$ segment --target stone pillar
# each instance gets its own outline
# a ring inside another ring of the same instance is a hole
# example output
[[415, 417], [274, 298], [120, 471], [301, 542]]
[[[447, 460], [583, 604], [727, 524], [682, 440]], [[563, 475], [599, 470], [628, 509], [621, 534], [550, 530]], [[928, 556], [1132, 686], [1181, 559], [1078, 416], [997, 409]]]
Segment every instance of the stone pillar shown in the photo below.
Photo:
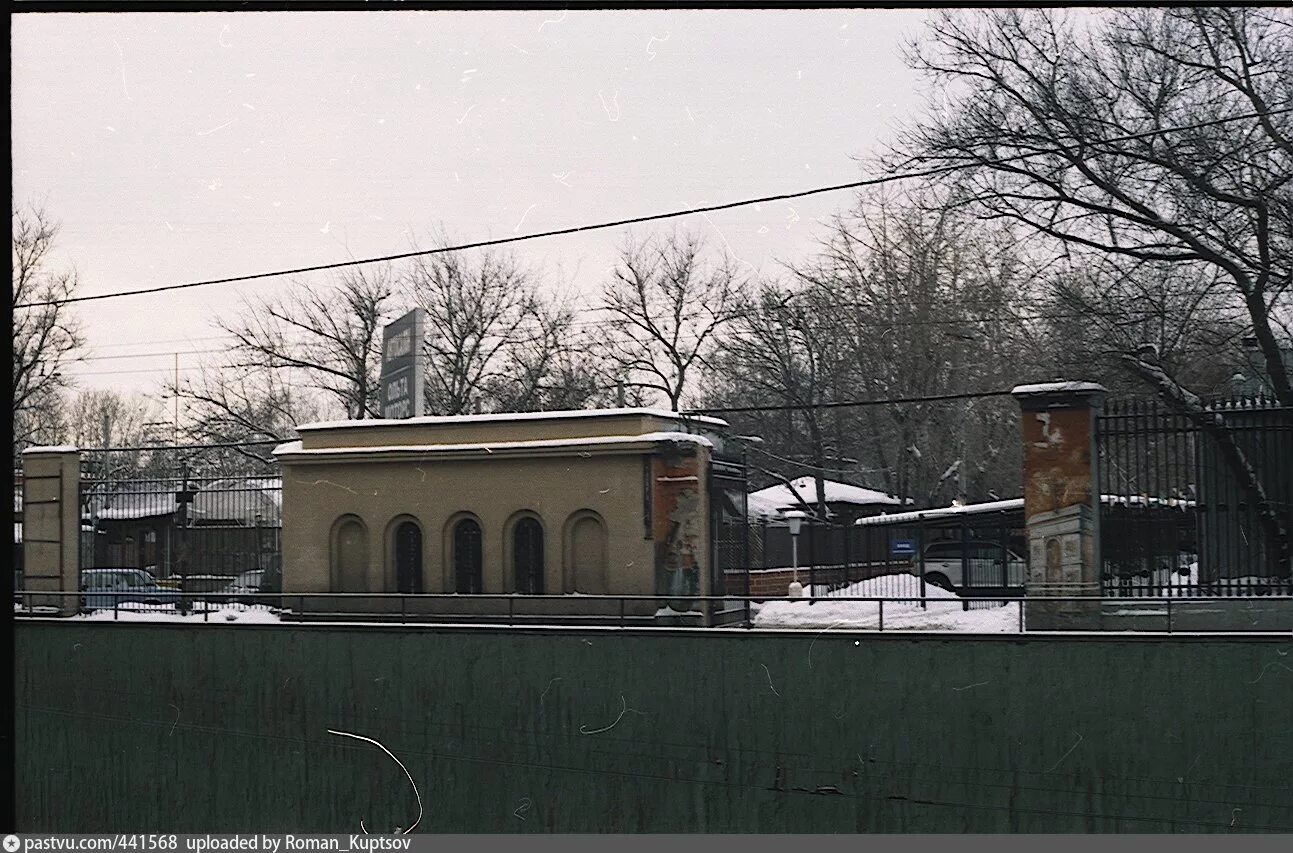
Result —
[[79, 498], [80, 454], [75, 447], [36, 447], [23, 451], [23, 517], [24, 589], [68, 595], [32, 595], [28, 603], [33, 607], [50, 608], [61, 615], [74, 615], [79, 608], [79, 574], [80, 519]]
[[1059, 382], [1017, 387], [1012, 392], [1022, 410], [1024, 506], [1029, 552], [1029, 571], [1027, 583], [1026, 625], [1029, 630], [1098, 630], [1100, 626], [1100, 602], [1060, 602], [1035, 600], [1061, 596], [1097, 596], [1101, 594], [1099, 555], [1099, 495], [1095, 419], [1106, 392], [1102, 386], [1084, 382]]

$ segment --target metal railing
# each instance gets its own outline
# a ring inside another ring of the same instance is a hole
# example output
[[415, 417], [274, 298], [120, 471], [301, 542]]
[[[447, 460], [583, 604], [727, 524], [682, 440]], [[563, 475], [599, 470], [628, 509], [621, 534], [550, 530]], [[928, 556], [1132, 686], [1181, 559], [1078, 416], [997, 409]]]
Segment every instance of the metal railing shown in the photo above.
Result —
[[[671, 628], [707, 625], [707, 617], [742, 608], [747, 616], [734, 624], [748, 628], [817, 631], [835, 629], [884, 632], [1025, 633], [1028, 612], [1075, 612], [1123, 619], [1113, 630], [1215, 632], [1293, 632], [1293, 601], [1269, 599], [1143, 597], [1132, 602], [1100, 596], [1041, 596], [1010, 600], [990, 595], [966, 596], [952, 600], [913, 596], [787, 597], [693, 596], [686, 600], [687, 611], [668, 607], [677, 600], [655, 595], [590, 595], [584, 596], [500, 594], [305, 593], [243, 594], [224, 601], [193, 600], [187, 613], [170, 606], [117, 600], [109, 607], [83, 608], [84, 593], [15, 590], [15, 617], [22, 618], [73, 616], [115, 621], [135, 619], [216, 623], [227, 621], [267, 621], [287, 623], [368, 623], [414, 625], [464, 625], [507, 627], [580, 625], [629, 628]], [[973, 604], [1007, 613], [988, 630], [976, 630], [973, 624], [959, 628], [938, 626], [937, 617], [954, 614]], [[1182, 618], [1228, 612], [1233, 616], [1266, 612], [1267, 624], [1200, 626], [1200, 619], [1183, 625]], [[802, 616], [819, 604], [834, 609], [817, 621], [764, 619], [768, 607], [784, 605]], [[535, 606], [547, 602], [562, 603], [556, 612], [535, 612]], [[837, 611], [844, 604], [864, 605], [852, 614]]]

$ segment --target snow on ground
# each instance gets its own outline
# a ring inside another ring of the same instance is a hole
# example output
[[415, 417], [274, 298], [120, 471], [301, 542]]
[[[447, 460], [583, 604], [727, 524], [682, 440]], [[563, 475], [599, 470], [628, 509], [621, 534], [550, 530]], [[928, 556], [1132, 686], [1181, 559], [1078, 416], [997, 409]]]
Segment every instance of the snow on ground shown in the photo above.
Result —
[[[918, 601], [887, 600], [883, 602], [883, 629], [972, 632], [977, 633], [1018, 633], [1021, 603], [973, 603], [974, 610], [964, 610], [964, 601], [950, 592], [926, 584], [925, 607]], [[753, 621], [756, 628], [880, 628], [881, 603], [876, 601], [844, 601], [818, 598], [815, 602], [770, 601], [763, 605]], [[873, 597], [890, 599], [894, 596], [920, 597], [920, 578], [902, 573], [873, 578], [833, 592], [834, 597]]]
[[132, 607], [123, 605], [115, 614], [112, 609], [94, 611], [87, 614], [80, 614], [72, 618], [90, 621], [140, 621], [163, 622], [205, 622], [212, 624], [227, 622], [252, 623], [277, 623], [281, 621], [278, 612], [267, 608], [257, 607], [238, 608], [228, 607], [210, 608], [204, 613], [200, 610], [184, 615], [171, 608], [147, 607]]

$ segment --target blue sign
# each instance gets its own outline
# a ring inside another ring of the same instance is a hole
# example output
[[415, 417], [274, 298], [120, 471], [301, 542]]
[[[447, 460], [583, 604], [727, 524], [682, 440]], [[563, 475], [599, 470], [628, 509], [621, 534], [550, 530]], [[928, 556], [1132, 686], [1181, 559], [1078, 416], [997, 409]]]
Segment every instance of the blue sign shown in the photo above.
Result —
[[891, 545], [891, 554], [897, 556], [912, 556], [916, 554], [915, 542], [912, 540], [894, 540]]

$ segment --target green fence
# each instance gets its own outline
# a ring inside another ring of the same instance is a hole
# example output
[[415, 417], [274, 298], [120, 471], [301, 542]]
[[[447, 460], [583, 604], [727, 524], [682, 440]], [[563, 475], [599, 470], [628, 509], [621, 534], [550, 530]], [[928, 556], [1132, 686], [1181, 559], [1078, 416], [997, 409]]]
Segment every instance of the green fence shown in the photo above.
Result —
[[18, 830], [73, 832], [361, 832], [407, 827], [419, 813], [413, 788], [398, 765], [375, 746], [328, 730], [377, 739], [408, 767], [425, 808], [418, 831], [447, 832], [1293, 832], [1293, 638], [1138, 637], [992, 638], [714, 631], [516, 630], [246, 625], [94, 624], [25, 620], [16, 625]]

